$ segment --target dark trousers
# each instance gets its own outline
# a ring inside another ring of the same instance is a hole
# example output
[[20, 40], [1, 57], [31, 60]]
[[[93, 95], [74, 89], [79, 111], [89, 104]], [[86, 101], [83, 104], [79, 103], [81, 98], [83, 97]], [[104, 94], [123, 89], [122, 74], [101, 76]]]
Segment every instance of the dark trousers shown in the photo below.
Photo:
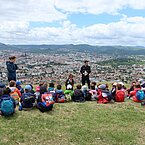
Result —
[[9, 82], [13, 80], [16, 81], [16, 76], [13, 77], [9, 76], [8, 75], [8, 80]]
[[90, 88], [90, 81], [89, 76], [82, 76], [82, 85], [85, 85], [86, 81], [88, 85], [89, 90]]

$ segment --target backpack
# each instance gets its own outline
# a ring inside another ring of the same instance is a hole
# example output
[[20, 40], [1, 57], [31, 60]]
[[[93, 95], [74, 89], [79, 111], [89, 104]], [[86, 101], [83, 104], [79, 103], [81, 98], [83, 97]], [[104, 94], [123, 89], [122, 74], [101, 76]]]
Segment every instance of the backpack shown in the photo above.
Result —
[[54, 102], [52, 94], [42, 94], [41, 99], [45, 106], [47, 107], [51, 104], [54, 104]]
[[16, 90], [15, 91], [10, 93], [10, 95], [14, 100], [18, 100], [19, 102], [19, 98], [20, 98]]
[[109, 102], [108, 98], [107, 93], [103, 93], [102, 90], [99, 89], [98, 91], [97, 102], [97, 103], [102, 104], [107, 104]]
[[14, 112], [14, 105], [12, 99], [11, 98], [5, 99], [7, 98], [3, 99], [2, 100], [1, 107], [1, 111], [4, 116], [8, 116], [13, 114]]
[[84, 101], [84, 99], [83, 92], [80, 90], [76, 90], [78, 89], [74, 90], [73, 99], [73, 101]]
[[121, 90], [117, 90], [116, 92], [115, 101], [118, 102], [124, 102], [125, 96], [125, 92]]
[[108, 92], [107, 95], [108, 101], [111, 101], [113, 98], [113, 96], [111, 92]]
[[24, 105], [25, 104], [34, 103], [35, 101], [35, 100], [34, 96], [29, 96], [27, 94], [23, 100]]
[[91, 101], [91, 94], [88, 90], [86, 93], [85, 100], [87, 101]]
[[137, 100], [141, 101], [145, 99], [145, 96], [144, 91], [140, 90], [136, 92], [136, 96]]
[[64, 103], [65, 101], [65, 95], [62, 93], [56, 93], [56, 102], [59, 103]]

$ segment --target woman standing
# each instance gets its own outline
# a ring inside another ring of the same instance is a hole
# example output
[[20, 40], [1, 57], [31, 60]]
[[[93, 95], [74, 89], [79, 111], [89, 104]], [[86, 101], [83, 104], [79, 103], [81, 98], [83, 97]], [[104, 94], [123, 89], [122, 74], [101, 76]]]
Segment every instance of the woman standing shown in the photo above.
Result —
[[16, 57], [15, 56], [11, 56], [10, 58], [9, 56], [9, 61], [6, 62], [7, 69], [8, 73], [8, 81], [10, 82], [12, 80], [16, 81], [16, 71], [18, 68], [17, 64], [15, 64], [16, 60]]

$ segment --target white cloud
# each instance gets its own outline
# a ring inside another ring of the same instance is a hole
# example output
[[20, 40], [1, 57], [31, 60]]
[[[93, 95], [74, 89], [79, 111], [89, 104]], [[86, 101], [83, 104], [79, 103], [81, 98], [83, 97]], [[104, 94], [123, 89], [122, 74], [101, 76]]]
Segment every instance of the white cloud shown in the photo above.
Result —
[[38, 21], [47, 22], [53, 22], [51, 21], [66, 19], [66, 14], [64, 14], [57, 10], [55, 8], [53, 0], [17, 0], [0, 0], [0, 20], [9, 21], [27, 21], [40, 22]]
[[[72, 43], [76, 44], [81, 43], [85, 43], [95, 45], [145, 45], [145, 17], [130, 17], [124, 16], [120, 21], [112, 23], [106, 24], [97, 24], [85, 27], [79, 28], [76, 24], [72, 24], [67, 18], [68, 13], [73, 13], [77, 12], [94, 14], [108, 13], [113, 15], [118, 13], [122, 8], [129, 7], [136, 9], [145, 9], [145, 4], [144, 0], [137, 1], [135, 0], [73, 0], [14, 0], [0, 0], [0, 22], [1, 20], [0, 29], [0, 42], [14, 44], [40, 44], [44, 43], [53, 44], [64, 44]], [[30, 22], [53, 22], [55, 21], [59, 21], [61, 25], [60, 27], [30, 27]]]
[[143, 9], [145, 8], [145, 4], [144, 0], [138, 0], [140, 1], [134, 0], [54, 0], [55, 2], [56, 7], [57, 7], [63, 10], [63, 11], [72, 12], [79, 12], [84, 13], [97, 14], [106, 13], [113, 14], [113, 15], [118, 13], [119, 11], [120, 10], [126, 7], [128, 7], [136, 9]]
[[[37, 44], [64, 44], [75, 43], [73, 44], [85, 43], [93, 45], [144, 45], [145, 47], [145, 18], [141, 17], [132, 17], [128, 18], [126, 17], [124, 18], [118, 22], [111, 23], [107, 24], [97, 24], [86, 27], [80, 28], [73, 24], [72, 25], [70, 21], [65, 21], [61, 23], [62, 27], [47, 27], [35, 28], [29, 29], [28, 24], [26, 23], [17, 23], [17, 27], [13, 27], [13, 29], [8, 29], [7, 31], [3, 31], [3, 33], [1, 33], [0, 41], [4, 39], [6, 41], [9, 43], [18, 44], [32, 44], [30, 43]], [[7, 29], [3, 26], [0, 30]], [[9, 27], [8, 25], [7, 28]]]
[[56, 7], [57, 7], [68, 12], [78, 12], [94, 14], [100, 14], [105, 12], [108, 13], [112, 13], [112, 14], [116, 13], [118, 9], [120, 9], [126, 4], [125, 0], [116, 0], [118, 1], [112, 0], [68, 0], [70, 1], [66, 0], [55, 0], [55, 3]]

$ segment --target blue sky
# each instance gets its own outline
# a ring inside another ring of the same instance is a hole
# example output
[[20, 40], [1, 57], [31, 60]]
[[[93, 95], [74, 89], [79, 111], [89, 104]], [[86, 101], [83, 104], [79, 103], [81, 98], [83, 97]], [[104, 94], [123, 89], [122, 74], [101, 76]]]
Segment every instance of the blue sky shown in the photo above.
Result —
[[36, 0], [24, 0], [14, 0], [12, 1], [7, 0], [3, 1], [0, 1], [0, 18], [1, 22], [0, 31], [0, 42], [8, 44], [70, 44], [78, 44], [82, 43], [94, 45], [141, 45], [145, 46], [145, 41], [144, 43], [145, 35], [145, 4], [144, 0], [137, 1], [133, 0], [125, 1], [127, 0], [114, 0], [112, 3], [112, 0], [79, 0], [42, 0], [44, 1]]

